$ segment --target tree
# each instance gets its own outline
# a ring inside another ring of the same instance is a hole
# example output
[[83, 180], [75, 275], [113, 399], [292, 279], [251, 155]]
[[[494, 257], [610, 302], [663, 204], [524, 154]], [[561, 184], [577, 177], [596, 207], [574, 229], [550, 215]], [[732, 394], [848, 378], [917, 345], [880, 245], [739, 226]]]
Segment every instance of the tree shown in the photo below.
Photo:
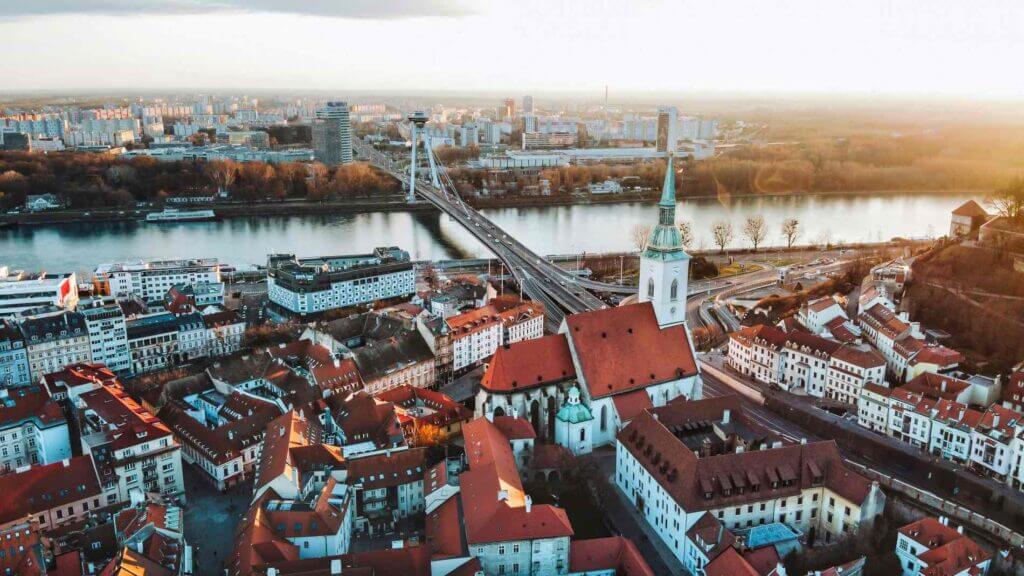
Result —
[[443, 444], [447, 439], [445, 432], [438, 426], [430, 424], [417, 425], [414, 430], [413, 435], [413, 444], [418, 447], [423, 446], [437, 446]]
[[212, 161], [207, 164], [205, 172], [210, 179], [212, 183], [218, 187], [218, 191], [222, 190], [229, 191], [236, 178], [237, 170], [237, 163], [230, 160]]
[[680, 233], [682, 245], [687, 248], [688, 248], [692, 245], [694, 240], [692, 226], [689, 221], [680, 221], [677, 225]]
[[746, 218], [743, 230], [744, 235], [751, 243], [755, 252], [756, 252], [760, 244], [764, 242], [768, 235], [767, 226], [764, 217], [760, 215], [750, 216]]
[[787, 248], [792, 248], [792, 247], [798, 239], [802, 232], [799, 220], [795, 218], [788, 218], [782, 222], [782, 234], [787, 243]]
[[652, 231], [652, 225], [636, 223], [631, 230], [631, 235], [634, 245], [638, 251], [643, 251], [646, 247]]
[[994, 209], [998, 215], [1014, 220], [1024, 221], [1024, 178], [1015, 178], [1010, 184], [1000, 189], [995, 191], [986, 199], [986, 203]]
[[732, 223], [726, 220], [719, 220], [712, 225], [711, 231], [714, 242], [719, 248], [720, 252], [724, 252], [726, 247], [731, 243], [734, 235], [734, 231]]

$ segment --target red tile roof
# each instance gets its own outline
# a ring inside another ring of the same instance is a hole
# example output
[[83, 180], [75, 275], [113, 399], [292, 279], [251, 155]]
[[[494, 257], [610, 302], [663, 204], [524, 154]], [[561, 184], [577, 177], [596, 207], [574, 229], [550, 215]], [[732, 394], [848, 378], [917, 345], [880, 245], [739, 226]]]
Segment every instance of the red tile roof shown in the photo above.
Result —
[[[706, 405], [719, 404], [715, 411], [720, 415], [725, 406], [722, 398], [709, 399], [672, 403], [643, 413], [620, 431], [617, 437], [622, 444], [681, 507], [690, 512], [727, 506], [733, 503], [771, 499], [798, 494], [802, 488], [815, 485], [815, 477], [825, 486], [852, 502], [862, 503], [870, 491], [870, 481], [848, 469], [843, 463], [834, 441], [824, 441], [766, 449], [699, 457], [669, 429], [688, 423]], [[761, 488], [758, 492], [747, 491], [743, 495], [736, 491], [725, 492], [736, 482], [747, 484], [757, 483]], [[778, 479], [789, 475], [794, 479], [788, 487]], [[737, 407], [729, 407], [731, 413], [739, 416], [743, 412]]]
[[939, 345], [930, 345], [922, 348], [912, 360], [911, 364], [927, 363], [934, 364], [942, 368], [952, 368], [964, 361], [964, 355], [958, 351]]
[[39, 428], [47, 428], [67, 423], [63, 410], [58, 403], [52, 400], [49, 391], [40, 385], [4, 389], [1, 393], [6, 395], [0, 401], [0, 428], [18, 427], [30, 420], [34, 421]]
[[597, 399], [683, 378], [697, 374], [697, 365], [690, 346], [688, 332], [683, 324], [662, 329], [659, 325], [651, 302], [646, 302], [571, 315], [566, 318], [567, 334], [581, 370], [591, 398]]
[[67, 366], [60, 371], [44, 375], [43, 379], [52, 396], [62, 392], [66, 393], [68, 388], [86, 385], [115, 385], [119, 383], [116, 375], [103, 364], [93, 363], [75, 363]]
[[22, 518], [28, 515], [71, 504], [82, 500], [97, 498], [103, 494], [91, 455], [75, 457], [61, 462], [31, 467], [28, 471], [0, 476], [0, 494], [4, 494], [0, 501], [0, 525]]
[[742, 553], [743, 557], [752, 568], [760, 575], [765, 576], [771, 574], [777, 567], [781, 560], [775, 546], [767, 545], [754, 550], [747, 550]]
[[704, 572], [705, 576], [761, 576], [734, 548], [730, 547], [709, 563], [705, 568]]
[[1024, 395], [1024, 375], [1024, 371], [1019, 371], [1014, 373], [1008, 378], [1007, 383], [1003, 388], [1002, 393], [1002, 400], [1008, 402], [1015, 404], [1019, 404], [1024, 403], [1024, 396], [1014, 400], [1013, 395]]
[[404, 385], [376, 394], [376, 399], [394, 404], [399, 415], [399, 419], [402, 425], [418, 423], [443, 427], [454, 423], [467, 421], [472, 418], [472, 411], [439, 391]]
[[977, 217], [988, 217], [989, 215], [982, 206], [972, 199], [967, 201], [952, 211], [952, 214], [960, 216]]
[[569, 572], [583, 572], [612, 571], [618, 576], [653, 576], [654, 572], [648, 565], [633, 542], [626, 538], [619, 536], [571, 541], [570, 546], [570, 561]]
[[484, 418], [478, 418], [463, 427], [469, 470], [461, 474], [460, 481], [466, 540], [470, 545], [497, 542], [544, 538], [569, 537], [574, 533], [565, 511], [550, 505], [533, 505], [527, 510], [525, 494], [508, 440], [494, 424]]
[[575, 369], [566, 336], [562, 334], [555, 334], [536, 339], [525, 340], [504, 346], [498, 349], [481, 381], [481, 385], [484, 389], [494, 392], [511, 392], [568, 380], [576, 377]]
[[875, 349], [867, 346], [861, 347], [856, 347], [852, 345], [846, 345], [839, 348], [832, 354], [832, 358], [863, 368], [867, 369], [871, 368], [884, 367], [886, 364], [884, 357]]
[[922, 576], [943, 576], [958, 574], [991, 558], [990, 553], [951, 526], [933, 517], [927, 517], [899, 528], [898, 532], [928, 549], [917, 556], [928, 566], [921, 571]]
[[427, 469], [426, 464], [427, 449], [423, 447], [400, 450], [393, 450], [378, 454], [356, 458], [347, 461], [348, 478], [347, 482], [361, 484], [364, 490], [369, 490], [402, 485], [424, 480], [424, 474]]
[[[93, 434], [101, 434], [105, 436], [103, 445], [114, 451], [135, 446], [142, 443], [149, 443], [156, 439], [171, 435], [170, 429], [158, 418], [131, 398], [123, 388], [112, 386], [103, 386], [79, 395], [79, 399], [86, 405], [87, 409], [96, 413], [107, 425], [103, 430], [93, 431]], [[87, 435], [87, 431], [83, 431], [83, 437]]]
[[273, 420], [266, 426], [258, 469], [258, 481], [254, 488], [255, 493], [283, 474], [296, 479], [296, 484], [302, 486], [306, 480], [298, 476], [303, 471], [299, 470], [292, 451], [297, 448], [319, 444], [322, 436], [322, 430], [319, 423], [306, 417], [302, 412], [291, 410]]
[[955, 399], [970, 386], [969, 382], [955, 378], [934, 373], [926, 372], [915, 377], [905, 384], [901, 388], [928, 398], [935, 399], [943, 398], [948, 399]]
[[645, 410], [654, 406], [650, 397], [645, 390], [634, 390], [634, 391], [619, 395], [613, 397], [615, 408], [621, 422], [625, 423], [631, 420]]
[[425, 525], [426, 540], [434, 560], [448, 558], [464, 556], [467, 552], [467, 548], [460, 522], [461, 515], [461, 498], [452, 497], [426, 516]]
[[527, 439], [535, 439], [537, 435], [530, 421], [523, 417], [505, 416], [497, 416], [493, 418], [493, 423], [505, 436], [508, 440]]

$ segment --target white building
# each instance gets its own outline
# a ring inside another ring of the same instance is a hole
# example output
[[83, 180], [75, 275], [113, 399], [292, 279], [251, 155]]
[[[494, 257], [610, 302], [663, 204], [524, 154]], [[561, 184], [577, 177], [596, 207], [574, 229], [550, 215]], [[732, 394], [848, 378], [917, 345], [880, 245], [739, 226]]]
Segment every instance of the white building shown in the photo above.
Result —
[[705, 569], [706, 549], [696, 549], [702, 539], [687, 537], [699, 522], [709, 516], [723, 529], [738, 531], [774, 523], [785, 524], [798, 534], [805, 534], [807, 545], [828, 544], [868, 528], [884, 508], [885, 497], [876, 484], [846, 467], [834, 441], [785, 445], [770, 432], [746, 416], [736, 395], [689, 402], [677, 402], [640, 414], [617, 434], [615, 481], [641, 517], [689, 572], [699, 575]]
[[300, 259], [291, 254], [281, 254], [271, 255], [268, 260], [268, 293], [270, 301], [292, 313], [301, 315], [312, 314], [393, 298], [410, 296], [415, 293], [415, 272], [407, 252], [393, 248], [378, 248], [371, 254], [350, 255]]
[[45, 386], [35, 385], [8, 390], [0, 388], [0, 467], [1, 473], [8, 473], [22, 467], [54, 463], [71, 457], [72, 453], [70, 441], [68, 422], [60, 405], [52, 399]]
[[216, 259], [192, 259], [190, 260], [158, 260], [105, 264], [98, 267], [95, 272], [97, 277], [106, 280], [109, 284], [110, 295], [117, 296], [137, 295], [147, 301], [162, 299], [169, 289], [176, 285], [184, 285], [193, 286], [199, 283], [220, 283], [220, 265]]
[[29, 274], [22, 271], [12, 271], [5, 267], [0, 267], [0, 317], [10, 316], [29, 309], [45, 306], [54, 306], [72, 308], [78, 303], [77, 279], [75, 273], [63, 274]]
[[59, 371], [68, 365], [83, 362], [89, 362], [92, 354], [89, 339], [88, 329], [83, 315], [76, 312], [52, 311], [28, 317], [21, 321], [20, 327], [25, 343], [31, 378], [36, 381], [45, 374]]
[[0, 388], [28, 385], [31, 381], [31, 375], [26, 346], [24, 338], [17, 324], [12, 321], [0, 318]]
[[936, 574], [951, 576], [983, 576], [988, 573], [992, 556], [989, 552], [964, 534], [962, 527], [953, 528], [945, 517], [926, 517], [898, 529], [897, 535], [896, 554], [900, 562], [903, 576], [918, 576]]
[[125, 318], [123, 311], [119, 305], [113, 301], [92, 300], [79, 305], [79, 311], [84, 318], [89, 335], [91, 354], [91, 362], [103, 364], [117, 373], [128, 373], [131, 369], [131, 358], [129, 350]]
[[185, 491], [180, 447], [168, 427], [147, 410], [133, 400], [119, 387], [104, 385], [78, 396], [74, 404], [74, 411], [79, 421], [83, 454], [93, 455], [105, 483], [105, 490], [116, 491], [118, 501], [129, 501], [133, 493], [141, 495], [147, 492], [155, 492], [167, 497], [183, 496]]

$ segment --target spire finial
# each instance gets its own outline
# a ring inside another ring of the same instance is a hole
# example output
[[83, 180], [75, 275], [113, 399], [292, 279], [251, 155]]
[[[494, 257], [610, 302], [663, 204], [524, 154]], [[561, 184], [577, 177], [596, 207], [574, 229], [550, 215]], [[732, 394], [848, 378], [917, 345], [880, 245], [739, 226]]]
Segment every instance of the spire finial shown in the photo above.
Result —
[[663, 206], [675, 206], [675, 178], [673, 162], [674, 156], [673, 152], [669, 150], [667, 157], [666, 171], [665, 176], [662, 195], [659, 204]]

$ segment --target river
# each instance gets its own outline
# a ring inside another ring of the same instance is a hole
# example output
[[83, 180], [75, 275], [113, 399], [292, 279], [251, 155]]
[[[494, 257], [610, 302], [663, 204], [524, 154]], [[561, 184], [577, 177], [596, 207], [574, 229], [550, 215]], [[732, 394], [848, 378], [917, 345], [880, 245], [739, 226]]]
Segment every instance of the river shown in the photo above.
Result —
[[[486, 255], [484, 248], [447, 217], [431, 212], [395, 212], [336, 215], [235, 218], [214, 222], [155, 225], [138, 222], [81, 223], [0, 230], [0, 266], [36, 271], [90, 271], [99, 263], [144, 258], [215, 257], [240, 267], [265, 263], [267, 253], [286, 252], [307, 256], [364, 252], [376, 246], [396, 245], [409, 251], [415, 259], [438, 259]], [[849, 196], [838, 195], [738, 198], [725, 205], [714, 199], [686, 200], [677, 207], [677, 219], [691, 221], [695, 237], [694, 248], [714, 249], [709, 228], [720, 219], [730, 219], [736, 231], [732, 247], [749, 247], [741, 232], [744, 219], [751, 214], [763, 214], [769, 229], [768, 246], [785, 243], [779, 229], [784, 218], [799, 218], [803, 231], [799, 244], [817, 241], [828, 235], [833, 242], [881, 241], [896, 237], [942, 236], [948, 229], [951, 210], [973, 196], [964, 194], [886, 194]], [[485, 215], [540, 254], [557, 254], [632, 250], [631, 229], [638, 223], [656, 223], [657, 206], [637, 203], [494, 209], [484, 210]]]

